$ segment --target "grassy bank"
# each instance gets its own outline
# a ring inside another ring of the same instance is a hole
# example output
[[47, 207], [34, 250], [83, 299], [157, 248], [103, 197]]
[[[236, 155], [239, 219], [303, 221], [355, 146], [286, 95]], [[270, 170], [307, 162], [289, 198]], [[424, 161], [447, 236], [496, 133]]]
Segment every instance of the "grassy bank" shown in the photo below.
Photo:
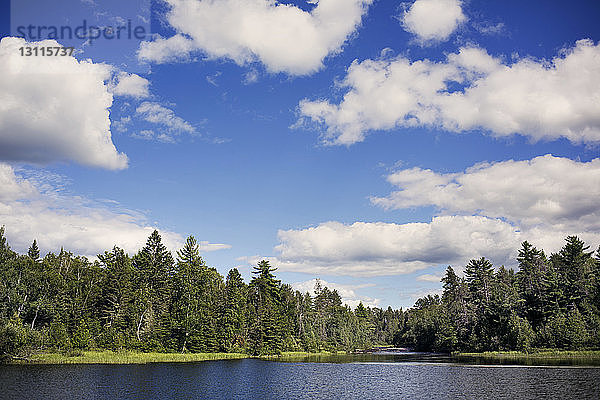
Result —
[[[27, 360], [22, 360], [14, 361], [14, 363], [25, 364], [140, 364], [162, 362], [192, 362], [216, 360], [237, 359], [248, 358], [252, 356], [241, 353], [162, 353], [153, 352], [149, 353], [131, 351], [117, 351], [104, 350], [100, 351], [83, 351], [70, 354], [66, 353], [42, 353], [31, 357]], [[339, 354], [345, 354], [345, 352], [332, 353], [328, 352], [311, 353], [305, 352], [284, 352], [280, 355], [264, 356], [260, 358], [269, 359], [301, 359], [307, 357], [329, 356]]]
[[526, 363], [533, 362], [537, 363], [544, 362], [558, 363], [563, 362], [580, 362], [600, 365], [600, 350], [595, 350], [573, 351], [550, 349], [540, 349], [528, 353], [515, 351], [499, 352], [467, 353], [454, 353], [453, 356], [459, 359], [468, 360], [476, 359], [483, 361], [512, 362], [521, 362]]
[[160, 362], [190, 362], [231, 359], [236, 359], [247, 358], [248, 355], [240, 353], [149, 353], [130, 351], [119, 351], [115, 352], [107, 350], [102, 351], [85, 351], [75, 354], [51, 353], [45, 353], [33, 356], [27, 361], [20, 361], [17, 363], [38, 364], [140, 364]]
[[273, 355], [263, 356], [260, 358], [271, 359], [292, 359], [310, 357], [330, 356], [334, 355], [347, 354], [346, 352], [342, 351], [336, 352], [318, 352], [314, 353], [306, 352], [283, 352], [279, 355]]

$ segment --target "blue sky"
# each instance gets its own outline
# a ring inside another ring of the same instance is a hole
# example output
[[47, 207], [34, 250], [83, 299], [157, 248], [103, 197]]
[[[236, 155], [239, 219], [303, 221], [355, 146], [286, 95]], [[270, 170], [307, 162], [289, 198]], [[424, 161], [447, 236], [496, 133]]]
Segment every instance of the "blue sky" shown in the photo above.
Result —
[[[155, 226], [174, 251], [190, 233], [203, 242], [204, 260], [224, 273], [237, 266], [247, 279], [252, 264], [265, 256], [279, 267], [279, 278], [307, 291], [318, 277], [338, 289], [348, 304], [408, 307], [419, 296], [440, 289], [439, 278], [448, 264], [460, 268], [472, 257], [488, 256], [497, 265], [514, 265], [515, 249], [526, 239], [549, 251], [556, 251], [567, 234], [578, 234], [596, 248], [600, 242], [598, 195], [600, 191], [600, 52], [597, 2], [420, 0], [404, 2], [388, 0], [329, 0], [274, 3], [260, 0], [102, 2], [70, 0], [46, 9], [31, 0], [3, 4], [1, 59], [0, 148], [0, 220], [14, 249], [24, 251], [35, 236], [45, 252], [63, 247], [91, 256], [116, 244], [134, 253]], [[74, 57], [22, 57], [18, 47], [42, 45], [29, 38], [16, 39], [18, 25], [78, 26], [82, 20], [102, 26], [118, 26], [129, 20], [149, 32], [145, 40], [56, 40], [59, 45], [76, 47]]]

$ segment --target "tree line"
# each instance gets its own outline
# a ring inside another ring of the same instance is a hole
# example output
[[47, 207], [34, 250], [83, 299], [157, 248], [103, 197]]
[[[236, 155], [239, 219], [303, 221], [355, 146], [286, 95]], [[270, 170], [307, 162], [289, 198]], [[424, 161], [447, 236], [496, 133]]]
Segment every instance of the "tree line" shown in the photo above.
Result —
[[600, 347], [600, 247], [595, 254], [576, 236], [568, 236], [564, 247], [560, 251], [549, 256], [526, 241], [518, 252], [518, 272], [502, 266], [495, 271], [490, 261], [484, 258], [471, 260], [465, 268], [463, 277], [458, 276], [452, 267], [448, 267], [442, 280], [443, 286], [442, 296], [428, 296], [417, 301], [414, 307], [407, 312], [402, 333], [397, 339], [397, 343], [402, 343], [418, 350], [435, 351], [483, 351], [514, 350], [527, 351], [533, 348], [581, 349]]
[[9, 359], [23, 357], [39, 351], [67, 351], [79, 349], [123, 349], [164, 352], [242, 352], [254, 355], [278, 354], [284, 351], [328, 351], [364, 349], [376, 344], [391, 343], [402, 319], [402, 311], [366, 307], [361, 303], [354, 310], [343, 304], [339, 293], [317, 284], [314, 296], [296, 291], [276, 278], [273, 267], [266, 261], [259, 262], [249, 283], [245, 283], [237, 269], [231, 269], [225, 278], [202, 260], [196, 240], [190, 236], [174, 258], [162, 242], [158, 231], [153, 232], [142, 249], [131, 257], [118, 247], [99, 255], [94, 262], [63, 250], [57, 254], [49, 253], [42, 258], [35, 240], [24, 256], [11, 250], [4, 235], [4, 228], [0, 228], [0, 358]]
[[173, 256], [164, 245], [158, 232], [153, 232], [142, 249], [132, 257], [118, 247], [99, 255], [94, 262], [63, 250], [41, 256], [35, 240], [25, 255], [11, 250], [1, 227], [0, 232], [0, 359], [7, 360], [25, 357], [37, 352], [100, 349], [169, 352], [241, 352], [253, 355], [279, 354], [284, 351], [353, 351], [377, 345], [395, 345], [422, 351], [445, 351], [528, 350], [534, 347], [548, 347], [565, 349], [596, 348], [600, 346], [600, 250], [595, 254], [576, 236], [567, 237], [565, 247], [549, 257], [525, 241], [519, 251], [517, 272], [502, 266], [497, 269], [485, 258], [471, 260], [460, 276], [449, 266], [442, 279], [443, 293], [420, 298], [409, 310], [358, 306], [353, 309], [343, 303], [339, 293], [317, 283], [313, 295], [296, 291], [276, 278], [274, 267], [264, 260], [254, 267], [251, 282], [245, 283], [237, 269], [231, 269], [225, 278], [203, 261], [195, 237], [188, 237], [183, 248]]

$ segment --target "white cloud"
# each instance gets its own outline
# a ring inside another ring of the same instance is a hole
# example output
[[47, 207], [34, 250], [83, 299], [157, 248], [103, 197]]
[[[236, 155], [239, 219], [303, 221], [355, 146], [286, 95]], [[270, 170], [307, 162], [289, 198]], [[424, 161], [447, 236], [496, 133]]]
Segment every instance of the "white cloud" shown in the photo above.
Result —
[[[337, 222], [327, 222], [314, 227], [297, 230], [279, 231], [278, 236], [280, 244], [275, 247], [276, 257], [266, 258], [281, 270], [314, 274], [356, 276], [380, 276], [406, 274], [433, 266], [466, 263], [469, 259], [484, 256], [499, 264], [508, 264], [514, 256], [520, 242], [521, 235], [513, 226], [500, 220], [477, 216], [440, 216], [434, 217], [430, 223], [417, 223], [399, 224], [378, 222], [374, 223], [360, 222], [348, 225]], [[257, 261], [260, 257], [247, 260], [251, 263]]]
[[429, 274], [423, 274], [416, 277], [417, 282], [418, 281], [424, 281], [429, 282], [440, 283], [440, 281], [442, 278], [443, 277], [439, 275]]
[[167, 128], [170, 133], [176, 134], [184, 132], [191, 133], [196, 133], [196, 128], [186, 121], [176, 115], [172, 110], [154, 102], [144, 102], [137, 107], [136, 112], [139, 115], [148, 122], [161, 125]]
[[106, 83], [110, 78], [113, 68], [107, 65], [94, 63], [88, 60], [81, 61], [69, 56], [50, 57], [38, 56], [24, 57], [20, 55], [19, 48], [25, 46], [61, 46], [53, 39], [29, 44], [22, 38], [4, 37], [0, 43], [0, 160], [19, 161], [42, 164], [59, 161], [73, 161], [85, 165], [116, 170], [126, 168], [128, 161], [126, 155], [117, 151], [111, 139], [109, 112], [113, 99]]
[[228, 58], [241, 65], [257, 61], [262, 62], [270, 72], [284, 72], [295, 75], [309, 74], [321, 69], [325, 58], [340, 51], [344, 43], [356, 29], [372, 0], [322, 0], [309, 2], [317, 5], [310, 11], [305, 11], [296, 6], [271, 0], [218, 0], [210, 1], [166, 0], [172, 9], [167, 13], [167, 21], [177, 31], [176, 35], [167, 39], [160, 37], [151, 42], [142, 42], [138, 54], [141, 60], [162, 63], [181, 59], [189, 61], [191, 52], [199, 51], [211, 58]]
[[[364, 140], [367, 131], [422, 126], [460, 132], [482, 129], [498, 137], [519, 134], [527, 136], [532, 140], [567, 138], [574, 143], [600, 143], [600, 46], [588, 40], [580, 40], [573, 49], [565, 50], [551, 61], [538, 61], [524, 57], [510, 65], [490, 55], [484, 50], [472, 47], [461, 48], [459, 52], [448, 55], [446, 62], [434, 62], [427, 60], [411, 61], [403, 57], [392, 59], [368, 60], [352, 63], [341, 86], [349, 88], [340, 104], [333, 104], [327, 100], [301, 101], [299, 107], [301, 115], [298, 125], [311, 121], [324, 126], [323, 141], [328, 144], [349, 145]], [[449, 89], [457, 85], [463, 88], [455, 91]]]
[[418, 299], [426, 297], [432, 295], [430, 296], [434, 296], [436, 295], [441, 297], [443, 293], [443, 289], [417, 289], [417, 290], [407, 293], [401, 293], [401, 297], [404, 298], [410, 299], [414, 301]]
[[134, 133], [130, 135], [132, 138], [150, 141], [155, 140], [159, 142], [165, 143], [169, 143], [171, 144], [176, 143], [175, 139], [171, 136], [164, 133], [158, 134], [152, 130], [141, 130], [141, 131]]
[[505, 32], [506, 28], [505, 24], [501, 22], [494, 23], [490, 22], [482, 22], [480, 23], [475, 23], [474, 28], [479, 32], [485, 35], [493, 35], [502, 34]]
[[460, 24], [466, 21], [466, 17], [463, 13], [462, 8], [462, 2], [458, 0], [416, 0], [404, 13], [402, 17], [402, 22], [403, 26], [407, 31], [416, 35], [419, 41], [423, 43], [446, 40], [457, 28]]
[[259, 77], [258, 70], [257, 72], [254, 68], [253, 70], [251, 70], [245, 74], [243, 82], [245, 85], [249, 85], [257, 82]]
[[141, 131], [131, 134], [131, 137], [138, 139], [147, 140], [151, 140], [155, 139], [156, 135], [154, 131], [150, 130], [141, 130]]
[[388, 176], [387, 180], [399, 189], [384, 197], [373, 197], [371, 202], [388, 209], [401, 209], [413, 207], [435, 206], [443, 213], [475, 214], [492, 218], [503, 218], [521, 229], [523, 240], [528, 240], [547, 250], [555, 251], [562, 246], [564, 236], [576, 234], [594, 244], [600, 242], [600, 175], [600, 158], [585, 163], [547, 155], [528, 160], [477, 164], [463, 172], [441, 174], [430, 170], [415, 168], [400, 170]]
[[197, 242], [199, 247], [199, 251], [202, 253], [207, 252], [230, 249], [232, 246], [228, 244], [215, 243], [211, 243], [207, 241], [202, 240]]
[[110, 91], [117, 96], [127, 96], [140, 99], [149, 97], [149, 88], [150, 82], [146, 79], [136, 74], [127, 73], [122, 71], [115, 77], [116, 82], [111, 83]]
[[[77, 254], [82, 254], [92, 257], [116, 245], [131, 253], [135, 252], [144, 245], [147, 238], [155, 228], [148, 223], [144, 215], [131, 211], [108, 206], [102, 202], [90, 200], [82, 197], [64, 193], [55, 178], [46, 176], [43, 172], [29, 172], [29, 177], [24, 173], [15, 173], [14, 168], [6, 164], [0, 163], [0, 223], [6, 227], [6, 235], [12, 248], [24, 253], [35, 238], [43, 251], [58, 251], [62, 247]], [[170, 250], [175, 251], [182, 247], [184, 240], [180, 234], [170, 231], [160, 229], [163, 241]], [[212, 251], [231, 247], [224, 244], [216, 244], [200, 241], [201, 251]]]
[[122, 117], [118, 120], [116, 120], [112, 121], [112, 127], [118, 132], [122, 132], [120, 133], [126, 132], [131, 122], [131, 117], [129, 116], [124, 116], [126, 117]]
[[600, 224], [596, 222], [600, 217], [600, 159], [595, 159], [589, 162], [581, 162], [550, 155], [544, 155], [531, 160], [519, 161], [510, 160], [494, 163], [483, 163], [472, 166], [463, 172], [442, 174], [418, 168], [400, 170], [386, 177], [389, 182], [400, 189], [383, 198], [372, 197], [372, 203], [390, 209], [394, 209], [434, 205], [445, 211], [475, 213], [495, 218], [505, 218], [529, 226], [537, 225], [542, 223], [559, 224], [571, 223], [579, 227], [594, 226], [600, 229]]
[[[275, 256], [266, 258], [281, 270], [321, 275], [380, 276], [406, 274], [436, 266], [454, 265], [459, 270], [472, 258], [486, 257], [496, 265], [515, 266], [517, 252], [522, 241], [527, 240], [547, 252], [557, 252], [564, 244], [564, 238], [569, 235], [576, 235], [595, 248], [600, 242], [600, 164], [600, 158], [583, 162], [547, 155], [528, 160], [477, 164], [459, 173], [437, 173], [431, 170], [416, 168], [403, 169], [388, 175], [388, 181], [399, 189], [387, 196], [371, 198], [373, 203], [388, 209], [404, 209], [414, 207], [437, 207], [440, 214], [427, 223], [411, 223], [403, 224], [358, 222], [348, 225], [337, 222], [328, 222], [304, 229], [278, 231], [279, 244], [275, 248]], [[439, 283], [441, 276], [434, 274], [417, 275], [417, 281]], [[262, 258], [257, 256], [246, 260], [253, 265]]]
[[330, 290], [336, 290], [340, 296], [344, 304], [346, 304], [352, 308], [355, 308], [361, 301], [365, 307], [379, 307], [380, 299], [373, 298], [366, 296], [361, 296], [356, 294], [355, 290], [358, 289], [375, 286], [374, 284], [347, 285], [329, 282], [317, 278], [301, 282], [296, 282], [291, 285], [293, 289], [304, 293], [308, 292], [311, 296], [315, 297], [315, 285], [320, 282], [322, 289], [326, 287]]

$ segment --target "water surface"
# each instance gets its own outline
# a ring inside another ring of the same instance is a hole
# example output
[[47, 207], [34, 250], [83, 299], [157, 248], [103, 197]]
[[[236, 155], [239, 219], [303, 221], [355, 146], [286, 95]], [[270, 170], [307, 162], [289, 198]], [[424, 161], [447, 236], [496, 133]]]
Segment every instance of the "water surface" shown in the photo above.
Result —
[[472, 365], [457, 364], [439, 355], [420, 356], [407, 354], [399, 358], [395, 355], [384, 354], [334, 358], [329, 360], [275, 361], [252, 359], [213, 361], [193, 363], [164, 363], [133, 365], [0, 365], [0, 399], [149, 399], [153, 398], [172, 399], [277, 399], [283, 398], [304, 399], [453, 399], [457, 398], [474, 399], [600, 399], [600, 367], [580, 367]]

